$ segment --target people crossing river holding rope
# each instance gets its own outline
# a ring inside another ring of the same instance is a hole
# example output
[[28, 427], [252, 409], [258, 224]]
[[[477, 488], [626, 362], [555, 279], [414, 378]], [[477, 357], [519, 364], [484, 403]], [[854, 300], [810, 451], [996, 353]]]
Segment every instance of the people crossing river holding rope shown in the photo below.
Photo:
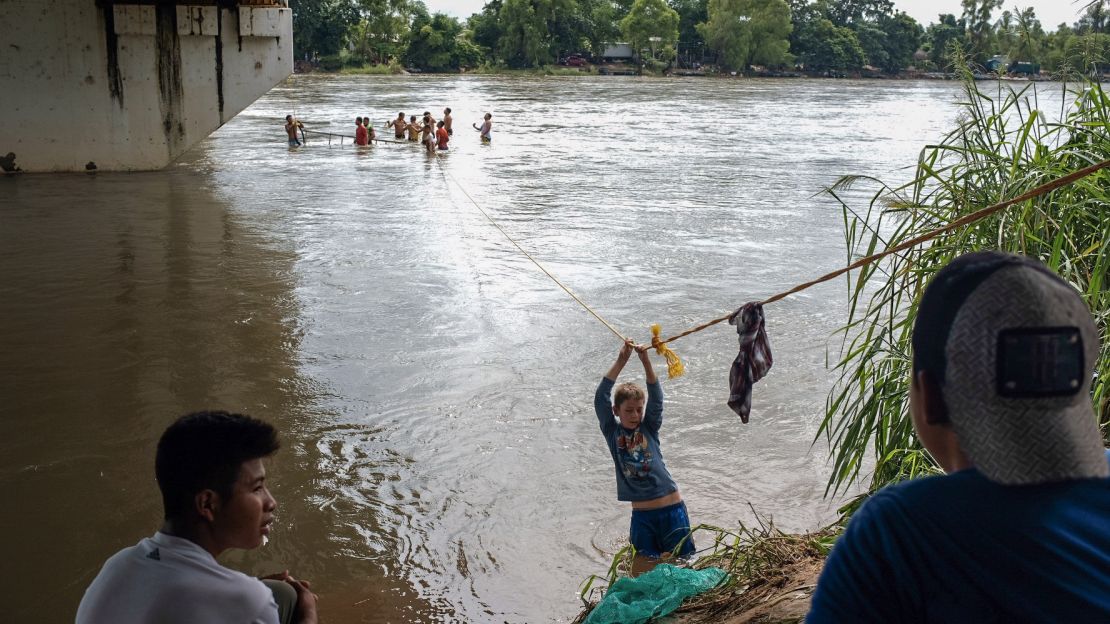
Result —
[[408, 125], [405, 120], [405, 116], [404, 112], [399, 112], [397, 117], [386, 124], [386, 127], [394, 129], [394, 136], [396, 140], [403, 140], [405, 137], [405, 131]]
[[299, 128], [303, 134], [303, 124], [291, 115], [287, 115], [286, 118], [285, 130], [287, 133], [289, 147], [300, 147], [302, 144], [297, 134]]
[[355, 142], [355, 146], [366, 146], [370, 143], [369, 134], [364, 124], [363, 117], [356, 117]]
[[[430, 111], [424, 111], [422, 121], [412, 114], [406, 122], [404, 111], [398, 112], [397, 117], [386, 122], [385, 127], [393, 130], [394, 140], [379, 139], [369, 115], [357, 117], [354, 135], [316, 131], [310, 132], [327, 137], [328, 146], [332, 145], [333, 139], [337, 139], [340, 146], [349, 139], [351, 144], [362, 147], [372, 145], [377, 142], [394, 143], [410, 142], [422, 144], [429, 154], [448, 151], [448, 144], [453, 133], [452, 125], [453, 121], [451, 108], [447, 107], [443, 109], [444, 115], [442, 120], [437, 121]], [[287, 115], [285, 127], [290, 147], [300, 147], [304, 142], [303, 138], [298, 138], [298, 129], [302, 137], [305, 133], [303, 124], [292, 115]], [[491, 143], [492, 114], [486, 112], [482, 125], [472, 124], [475, 130], [479, 132], [482, 145]]]

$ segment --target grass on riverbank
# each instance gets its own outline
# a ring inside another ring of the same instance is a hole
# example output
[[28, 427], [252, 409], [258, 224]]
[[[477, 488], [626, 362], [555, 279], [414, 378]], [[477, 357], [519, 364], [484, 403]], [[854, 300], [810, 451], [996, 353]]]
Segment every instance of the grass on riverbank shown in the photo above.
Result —
[[497, 75], [520, 76], [585, 76], [597, 74], [597, 69], [593, 66], [579, 68], [554, 65], [546, 65], [541, 67], [518, 69], [496, 66], [484, 66], [466, 70], [467, 75]]
[[404, 73], [404, 69], [399, 65], [395, 63], [391, 64], [370, 64], [359, 66], [343, 66], [337, 73], [344, 75], [399, 75]]
[[[859, 270], [848, 278], [850, 305], [839, 356], [832, 357], [840, 377], [829, 397], [819, 434], [828, 437], [835, 467], [827, 488], [837, 492], [857, 479], [869, 452], [876, 462], [869, 489], [939, 470], [916, 439], [908, 411], [911, 333], [922, 291], [934, 274], [955, 257], [976, 250], [1001, 250], [1037, 258], [1075, 287], [1089, 305], [1101, 335], [1101, 352], [1092, 389], [1095, 412], [1106, 438], [1110, 432], [1110, 172], [1104, 170], [1072, 184]], [[1042, 106], [1035, 84], [1018, 89], [1000, 82], [986, 87], [966, 76], [964, 110], [957, 127], [938, 144], [925, 146], [912, 181], [893, 187], [873, 178], [844, 177], [828, 192], [842, 204], [848, 260], [904, 242], [979, 209], [1026, 192], [1046, 182], [1110, 158], [1110, 98], [1097, 81], [1071, 83], [1061, 99]], [[865, 210], [858, 211], [841, 198], [842, 192], [859, 183], [878, 186]], [[1047, 107], [1060, 122], [1042, 113]]]
[[[716, 567], [729, 572], [728, 580], [719, 587], [689, 599], [672, 616], [676, 624], [700, 624], [759, 621], [764, 622], [796, 622], [804, 618], [812, 591], [829, 550], [842, 529], [836, 524], [817, 532], [798, 535], [786, 534], [775, 528], [772, 521], [757, 514], [755, 526], [741, 525], [734, 530], [704, 524], [693, 528], [696, 543], [712, 543], [690, 567], [697, 569]], [[619, 576], [629, 574], [636, 564], [631, 545], [615, 554], [606, 577], [591, 576], [579, 588], [584, 607], [572, 624], [582, 624], [599, 601], [602, 593], [595, 583], [613, 584]]]

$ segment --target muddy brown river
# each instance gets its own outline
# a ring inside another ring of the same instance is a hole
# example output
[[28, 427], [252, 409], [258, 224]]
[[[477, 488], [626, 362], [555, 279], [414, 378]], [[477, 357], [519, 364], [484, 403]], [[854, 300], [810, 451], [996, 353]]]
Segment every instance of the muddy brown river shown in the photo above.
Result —
[[[613, 468], [590, 405], [595, 385], [617, 352], [619, 341], [522, 255], [466, 198], [464, 188], [511, 236], [617, 328], [643, 342], [657, 321], [669, 335], [845, 264], [840, 207], [820, 190], [843, 174], [867, 174], [903, 182], [923, 145], [953, 126], [960, 86], [943, 82], [700, 79], [296, 76], [279, 86], [163, 172], [128, 174], [8, 176], [0, 179], [0, 481], [6, 501], [0, 522], [4, 570], [0, 591], [7, 622], [70, 622], [85, 588], [107, 556], [155, 531], [162, 512], [152, 469], [155, 440], [176, 415], [205, 407], [242, 411], [278, 425], [285, 445], [268, 466], [280, 516], [268, 547], [226, 555], [224, 564], [258, 575], [287, 568], [315, 583], [326, 622], [555, 622], [578, 613], [577, 585], [590, 573], [602, 573], [627, 536], [629, 509], [616, 501]], [[828, 447], [814, 438], [833, 379], [824, 362], [845, 313], [845, 283], [833, 281], [766, 308], [776, 367], [755, 389], [752, 422], [744, 426], [725, 404], [736, 333], [724, 324], [674, 343], [689, 373], [669, 382], [662, 441], [669, 468], [683, 490], [693, 521], [726, 526], [753, 519], [749, 504], [787, 530], [815, 529], [835, 518], [836, 500], [824, 500]], [[380, 128], [390, 117], [452, 106], [457, 128], [450, 153], [437, 159], [410, 145], [385, 144], [363, 151], [312, 136], [302, 150], [288, 150], [280, 123], [294, 109], [310, 129], [353, 135], [353, 117], [369, 114]], [[469, 124], [494, 113], [493, 144], [483, 147]]]

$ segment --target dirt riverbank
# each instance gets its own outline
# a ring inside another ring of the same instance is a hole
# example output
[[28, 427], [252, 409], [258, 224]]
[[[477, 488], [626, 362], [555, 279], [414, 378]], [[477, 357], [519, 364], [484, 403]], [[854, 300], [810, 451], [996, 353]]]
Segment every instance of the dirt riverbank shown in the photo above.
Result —
[[[658, 621], [670, 624], [781, 624], [802, 622], [807, 614], [814, 589], [828, 553], [841, 530], [837, 525], [809, 534], [784, 534], [767, 522], [755, 527], [741, 527], [736, 530], [702, 529], [716, 534], [716, 549], [692, 563], [693, 568], [717, 567], [729, 572], [729, 580], [722, 586], [687, 600], [676, 612]], [[574, 624], [583, 623], [601, 596], [599, 595], [574, 619]]]

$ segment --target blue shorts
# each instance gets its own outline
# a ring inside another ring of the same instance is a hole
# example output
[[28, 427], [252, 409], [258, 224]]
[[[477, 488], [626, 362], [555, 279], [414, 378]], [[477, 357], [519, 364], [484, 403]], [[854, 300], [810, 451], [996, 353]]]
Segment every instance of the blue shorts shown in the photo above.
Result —
[[300, 141], [299, 141], [295, 139], [290, 139], [289, 138], [288, 143], [290, 147], [298, 147], [301, 145]]
[[[629, 537], [638, 554], [658, 559], [664, 554], [670, 554], [679, 543], [690, 534], [690, 523], [685, 502], [680, 502], [657, 509], [645, 510], [633, 509]], [[695, 552], [694, 540], [690, 538], [684, 542], [677, 556], [689, 556]]]

